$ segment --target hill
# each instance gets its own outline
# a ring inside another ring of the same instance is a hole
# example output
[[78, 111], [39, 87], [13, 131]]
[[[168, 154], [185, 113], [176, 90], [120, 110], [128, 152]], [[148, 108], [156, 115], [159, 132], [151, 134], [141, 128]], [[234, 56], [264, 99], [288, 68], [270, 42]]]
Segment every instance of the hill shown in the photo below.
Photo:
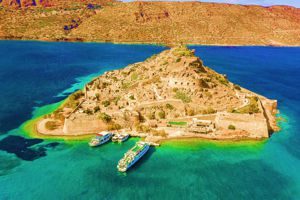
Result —
[[275, 117], [277, 102], [256, 94], [230, 82], [225, 75], [219, 74], [208, 67], [204, 66], [201, 60], [195, 56], [193, 51], [181, 46], [167, 50], [140, 63], [136, 63], [119, 70], [109, 71], [87, 84], [84, 89], [71, 95], [61, 107], [52, 114], [44, 117], [37, 125], [37, 129], [40, 133], [48, 135], [74, 135], [89, 134], [104, 130], [126, 130], [135, 136], [147, 137], [147, 140], [154, 140], [166, 138], [191, 137], [201, 137], [213, 139], [257, 139], [266, 138], [277, 129]]
[[[45, 6], [35, 6], [24, 9], [13, 10], [6, 6], [0, 7], [0, 11], [1, 17], [0, 21], [2, 34], [1, 38], [7, 39], [11, 38], [26, 39], [51, 40], [67, 40], [121, 42], [136, 43], [153, 43], [176, 44], [181, 43], [211, 45], [265, 45], [288, 46], [300, 46], [300, 9], [287, 6], [275, 6], [269, 7], [236, 5], [228, 4], [193, 2], [135, 2], [127, 3], [108, 1], [93, 1], [92, 6], [88, 7], [90, 1], [77, 1], [70, 3], [70, 1], [52, 1], [48, 0], [49, 4], [45, 4]], [[61, 5], [57, 6], [48, 7], [48, 5]]]

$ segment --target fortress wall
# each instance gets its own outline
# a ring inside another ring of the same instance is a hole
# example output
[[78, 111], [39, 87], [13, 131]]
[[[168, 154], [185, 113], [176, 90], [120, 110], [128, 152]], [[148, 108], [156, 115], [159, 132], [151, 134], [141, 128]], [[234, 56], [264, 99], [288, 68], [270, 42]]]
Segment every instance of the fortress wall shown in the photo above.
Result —
[[276, 117], [275, 115], [277, 112], [277, 100], [264, 99], [260, 101], [263, 108], [266, 119], [267, 118], [269, 130], [270, 132], [277, 131], [279, 130], [279, 126], [278, 128], [276, 121]]
[[216, 119], [215, 124], [216, 122], [216, 128], [220, 130], [227, 130], [229, 125], [234, 125], [237, 131], [238, 130], [243, 130], [248, 132], [249, 133], [249, 137], [262, 138], [268, 138], [269, 136], [267, 121], [262, 115], [262, 114], [253, 115], [247, 114], [225, 113], [218, 113]]
[[106, 130], [107, 126], [107, 125], [100, 120], [94, 117], [88, 117], [84, 116], [86, 117], [79, 117], [73, 118], [71, 117], [67, 119], [65, 119], [63, 130], [64, 134], [68, 135], [69, 134], [81, 135], [83, 134], [96, 133], [100, 131]]

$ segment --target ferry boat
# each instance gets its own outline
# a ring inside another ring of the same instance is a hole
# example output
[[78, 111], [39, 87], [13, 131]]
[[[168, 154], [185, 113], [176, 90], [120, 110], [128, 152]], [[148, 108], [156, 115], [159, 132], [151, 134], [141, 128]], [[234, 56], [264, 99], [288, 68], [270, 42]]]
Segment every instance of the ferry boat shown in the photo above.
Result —
[[127, 133], [119, 133], [115, 134], [112, 138], [112, 142], [119, 142], [120, 143], [125, 141], [129, 138], [129, 134]]
[[133, 165], [149, 150], [150, 146], [148, 143], [139, 141], [140, 142], [137, 142], [135, 146], [128, 151], [128, 152], [124, 154], [124, 156], [119, 162], [117, 167], [120, 172], [125, 172]]
[[107, 142], [111, 139], [113, 134], [110, 132], [105, 131], [98, 133], [94, 138], [93, 137], [89, 143], [89, 146], [94, 147], [101, 145]]

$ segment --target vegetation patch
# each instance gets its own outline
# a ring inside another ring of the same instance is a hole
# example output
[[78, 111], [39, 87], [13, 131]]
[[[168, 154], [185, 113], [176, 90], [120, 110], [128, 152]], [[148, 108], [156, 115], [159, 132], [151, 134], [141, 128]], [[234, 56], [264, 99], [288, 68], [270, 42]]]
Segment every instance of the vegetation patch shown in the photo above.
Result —
[[186, 126], [187, 124], [187, 122], [179, 121], [172, 121], [168, 122], [169, 125], [182, 126]]
[[185, 46], [181, 46], [177, 48], [176, 48], [173, 53], [175, 56], [187, 56], [189, 57], [194, 56], [194, 53]]
[[76, 108], [79, 104], [79, 99], [84, 96], [84, 93], [80, 90], [72, 94], [68, 97], [66, 101], [65, 106], [71, 108]]
[[177, 99], [179, 99], [183, 101], [181, 102], [187, 103], [191, 102], [191, 97], [183, 91], [177, 90], [175, 96], [173, 96]]
[[104, 107], [108, 107], [110, 105], [110, 101], [106, 100], [102, 102], [102, 104]]
[[243, 107], [236, 110], [234, 108], [233, 113], [247, 114], [251, 114], [258, 113], [260, 112], [258, 104], [258, 97], [254, 96], [255, 97], [251, 97], [247, 98], [249, 99], [249, 104]]
[[112, 119], [111, 116], [105, 113], [100, 113], [99, 118], [100, 119], [105, 123], [107, 123], [111, 122]]
[[59, 124], [55, 121], [47, 121], [45, 124], [45, 128], [49, 130], [56, 130], [58, 128]]
[[133, 72], [131, 76], [131, 80], [134, 81], [136, 81], [138, 78], [138, 74], [135, 72]]
[[233, 125], [229, 125], [228, 128], [230, 130], [236, 130], [236, 127]]
[[166, 107], [167, 109], [172, 110], [174, 109], [174, 106], [168, 103], [167, 102]]

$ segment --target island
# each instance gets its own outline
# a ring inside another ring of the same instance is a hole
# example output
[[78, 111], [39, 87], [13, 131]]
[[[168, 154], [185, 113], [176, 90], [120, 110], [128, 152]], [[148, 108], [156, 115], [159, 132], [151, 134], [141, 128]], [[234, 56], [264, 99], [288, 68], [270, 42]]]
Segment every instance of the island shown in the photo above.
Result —
[[86, 84], [82, 90], [77, 91], [69, 96], [57, 110], [41, 118], [35, 122], [36, 131], [42, 135], [75, 137], [77, 136], [95, 134], [102, 131], [125, 131], [132, 136], [144, 138], [148, 142], [158, 143], [163, 140], [169, 139], [192, 138], [201, 138], [217, 140], [260, 140], [270, 137], [272, 133], [279, 129], [276, 124], [277, 102], [255, 93], [229, 81], [227, 76], [219, 73], [204, 65], [201, 59], [195, 56], [195, 51], [180, 45], [166, 50], [143, 61], [118, 70], [108, 71]]

